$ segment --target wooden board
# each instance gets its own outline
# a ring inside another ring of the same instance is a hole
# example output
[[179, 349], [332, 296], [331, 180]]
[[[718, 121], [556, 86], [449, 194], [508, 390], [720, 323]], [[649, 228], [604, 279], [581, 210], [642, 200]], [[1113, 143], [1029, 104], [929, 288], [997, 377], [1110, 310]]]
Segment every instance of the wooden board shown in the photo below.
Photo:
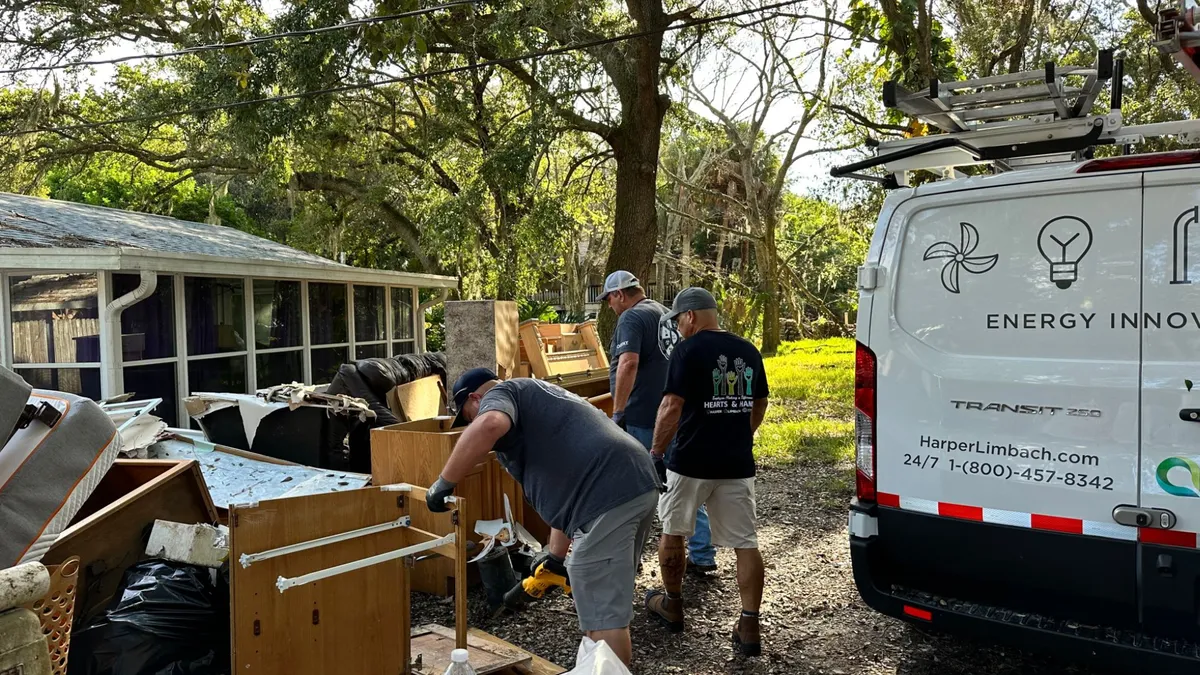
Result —
[[[450, 653], [455, 647], [455, 630], [435, 624], [429, 624], [412, 630], [411, 654], [414, 661], [420, 659], [421, 667], [413, 670], [416, 675], [442, 675], [450, 664]], [[510, 645], [499, 644], [468, 633], [467, 640], [470, 666], [480, 675], [501, 672], [513, 666], [531, 667], [532, 655]]]
[[67, 529], [58, 538], [40, 562], [49, 565], [61, 564], [75, 555], [80, 558], [80, 567], [75, 609], [75, 623], [82, 623], [106, 608], [118, 589], [126, 568], [143, 559], [150, 528], [156, 518], [185, 523], [216, 523], [217, 514], [204, 483], [198, 464], [192, 460], [129, 460], [117, 459]]
[[[231, 564], [231, 607], [233, 671], [242, 675], [317, 675], [327, 673], [405, 673], [403, 639], [408, 619], [408, 596], [405, 590], [404, 560], [389, 561], [279, 592], [275, 585], [277, 577], [293, 577], [395, 550], [416, 542], [404, 527], [256, 562], [246, 568]], [[408, 513], [409, 497], [402, 493], [365, 489], [264, 501], [255, 506], [231, 507], [231, 561], [242, 556], [392, 521]]]
[[[524, 652], [531, 657], [531, 662], [526, 672], [522, 673], [512, 668], [512, 675], [560, 675], [569, 669], [563, 667], [529, 652]], [[468, 637], [475, 637], [500, 646], [509, 648], [519, 651], [524, 651], [514, 645], [477, 628], [470, 628]]]

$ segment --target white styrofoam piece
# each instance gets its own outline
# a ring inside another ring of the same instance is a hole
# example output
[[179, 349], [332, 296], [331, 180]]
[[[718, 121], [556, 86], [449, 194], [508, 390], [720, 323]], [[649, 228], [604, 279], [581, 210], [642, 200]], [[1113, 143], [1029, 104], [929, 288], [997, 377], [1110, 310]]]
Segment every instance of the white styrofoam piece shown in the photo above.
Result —
[[156, 519], [145, 552], [148, 556], [162, 558], [177, 562], [212, 568], [220, 567], [229, 554], [227, 531], [223, 533], [216, 527], [206, 524], [188, 524]]

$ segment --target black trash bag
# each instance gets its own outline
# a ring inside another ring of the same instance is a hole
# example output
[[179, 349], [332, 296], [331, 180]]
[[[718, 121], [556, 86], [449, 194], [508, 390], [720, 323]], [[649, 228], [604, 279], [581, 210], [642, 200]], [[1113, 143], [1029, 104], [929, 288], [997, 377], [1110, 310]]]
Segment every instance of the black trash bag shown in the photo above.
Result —
[[366, 384], [379, 396], [385, 396], [393, 387], [432, 375], [438, 375], [446, 386], [447, 363], [445, 354], [438, 352], [420, 354], [400, 355], [390, 358], [374, 358], [359, 360], [354, 364]]
[[228, 577], [219, 576], [218, 587], [213, 586], [209, 569], [155, 559], [135, 564], [126, 571], [118, 594], [106, 612], [85, 628], [72, 633], [68, 675], [231, 675]]

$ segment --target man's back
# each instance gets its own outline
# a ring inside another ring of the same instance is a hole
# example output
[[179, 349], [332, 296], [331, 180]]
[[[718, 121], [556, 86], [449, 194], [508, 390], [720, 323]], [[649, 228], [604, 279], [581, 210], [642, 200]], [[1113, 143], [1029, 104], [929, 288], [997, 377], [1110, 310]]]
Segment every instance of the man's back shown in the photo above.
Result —
[[653, 428], [657, 409], [661, 401], [663, 385], [666, 379], [667, 361], [659, 347], [658, 332], [660, 319], [667, 309], [655, 300], [645, 299], [623, 312], [619, 317], [610, 346], [610, 391], [617, 392], [616, 376], [621, 354], [634, 353], [639, 357], [637, 373], [632, 392], [624, 410], [626, 424], [634, 427]]
[[698, 333], [674, 348], [669, 365], [666, 392], [685, 399], [676, 440], [666, 459], [667, 468], [679, 474], [699, 479], [723, 479], [746, 478], [754, 476], [752, 413], [754, 401], [768, 397], [769, 391], [761, 355], [752, 343], [725, 331], [706, 330]]
[[523, 486], [526, 495], [537, 511], [552, 526], [568, 534], [608, 510], [656, 488], [657, 482], [652, 461], [639, 443], [621, 430], [601, 411], [578, 396], [550, 383], [530, 378], [517, 378], [499, 383], [483, 396], [479, 412], [500, 411], [510, 418], [513, 427], [494, 447], [502, 464]]

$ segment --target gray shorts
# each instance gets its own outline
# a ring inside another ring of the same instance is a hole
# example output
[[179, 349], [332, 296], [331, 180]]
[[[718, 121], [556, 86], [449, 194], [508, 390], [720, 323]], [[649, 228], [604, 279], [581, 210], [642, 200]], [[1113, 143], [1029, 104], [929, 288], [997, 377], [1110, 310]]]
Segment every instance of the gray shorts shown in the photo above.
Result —
[[572, 549], [566, 563], [581, 630], [588, 632], [623, 628], [629, 626], [633, 617], [633, 603], [638, 563], [650, 530], [659, 492], [652, 490], [604, 513], [572, 534]]

